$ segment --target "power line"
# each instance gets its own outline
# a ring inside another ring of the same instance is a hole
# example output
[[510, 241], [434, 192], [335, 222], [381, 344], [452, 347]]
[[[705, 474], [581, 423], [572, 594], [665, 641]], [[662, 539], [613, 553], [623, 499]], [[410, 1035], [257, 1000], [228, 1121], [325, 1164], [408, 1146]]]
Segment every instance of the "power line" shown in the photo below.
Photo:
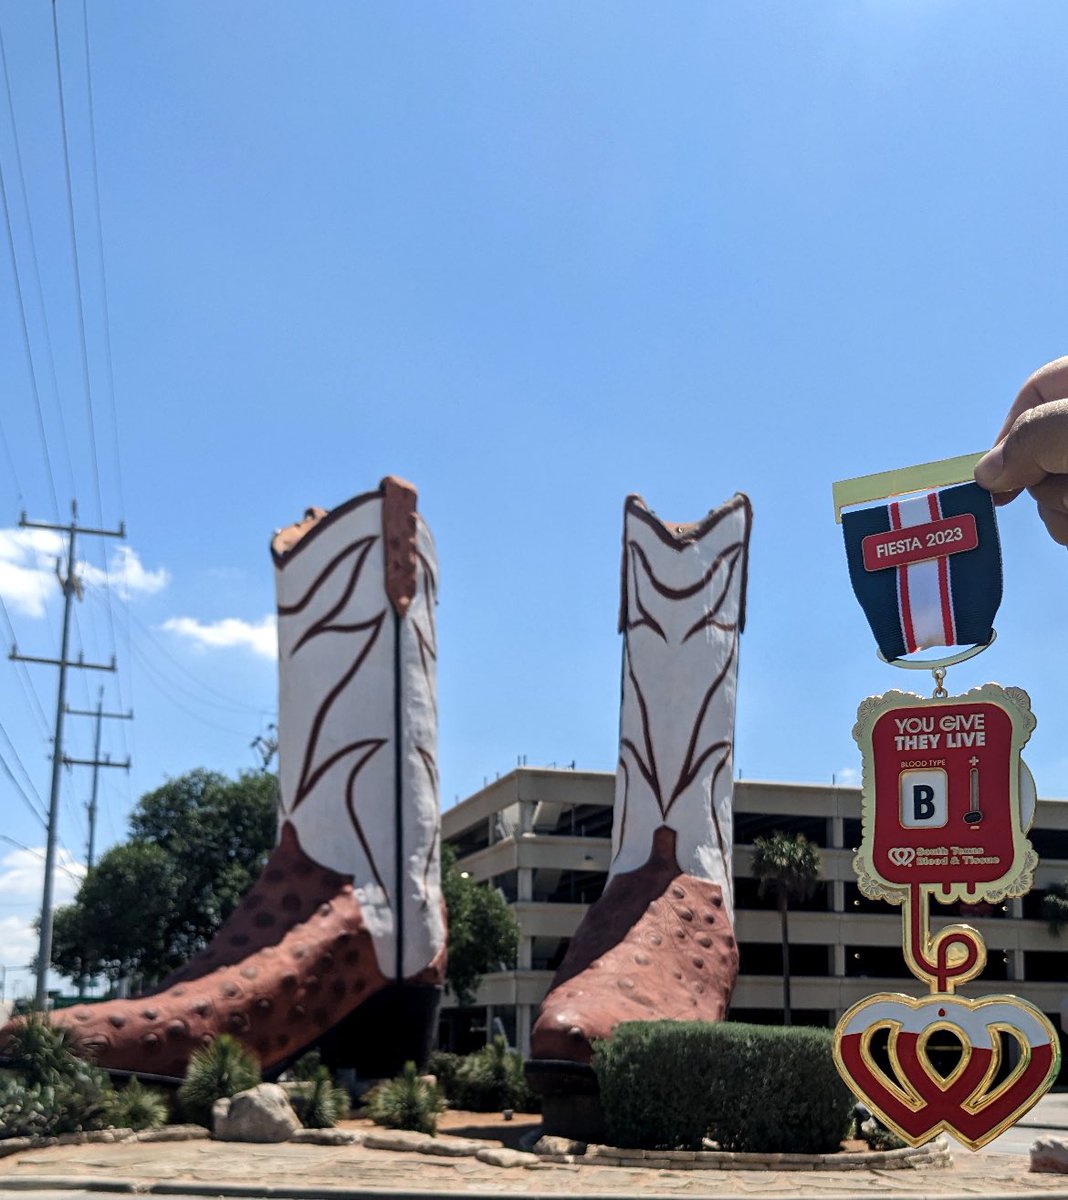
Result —
[[[24, 693], [28, 700], [32, 702], [31, 707], [40, 724], [43, 734], [46, 739], [50, 736], [48, 723], [32, 680], [24, 664], [16, 663], [16, 673], [22, 682]], [[5, 602], [0, 594], [0, 610], [7, 626], [13, 647], [18, 640]]]
[[7, 195], [7, 183], [0, 163], [0, 199], [2, 203], [5, 228], [17, 293], [21, 332], [26, 360], [31, 380], [32, 392], [42, 447], [56, 519], [59, 520], [59, 504], [41, 404], [40, 395], [29, 335], [25, 304], [15, 247]]
[[3, 70], [7, 103], [15, 153], [15, 160], [25, 220], [36, 292], [41, 315], [42, 328], [61, 438], [72, 491], [75, 487], [75, 476], [60, 396], [54, 352], [40, 272], [39, 259], [33, 225], [16, 118], [3, 38], [0, 30], [0, 60]]
[[58, 29], [57, 2], [52, 0], [52, 26], [63, 149], [71, 253], [75, 284], [81, 366], [86, 398], [90, 449], [98, 522], [103, 523], [102, 499], [91, 382], [88, 357], [83, 294], [77, 239], [67, 124]]
[[29, 773], [21, 759], [13, 742], [2, 723], [0, 721], [0, 733], [6, 742], [15, 761], [23, 775], [39, 807], [40, 815], [44, 813], [45, 808], [44, 803], [37, 790]]
[[[209, 704], [217, 708], [228, 709], [241, 713], [254, 713], [261, 716], [265, 708], [236, 700], [206, 682], [186, 667], [155, 637], [150, 629], [138, 618], [129, 605], [124, 602], [124, 607], [131, 621], [138, 627], [144, 639], [156, 651], [199, 687], [218, 699], [212, 701], [197, 695], [182, 685], [174, 683], [177, 688], [199, 703]], [[162, 670], [157, 667], [161, 675]]]
[[10, 447], [2, 422], [0, 422], [0, 441], [2, 445], [8, 469], [16, 490], [16, 504], [21, 505], [24, 500], [24, 495]]
[[0, 753], [0, 766], [23, 801], [43, 827], [47, 828], [47, 822], [43, 814], [37, 810], [32, 801], [18, 781], [4, 757]]
[[104, 342], [107, 388], [112, 422], [113, 444], [115, 459], [115, 478], [119, 501], [119, 518], [125, 518], [121, 465], [121, 458], [115, 393], [109, 304], [99, 185], [99, 175], [95, 128], [95, 115], [92, 76], [87, 2], [83, 0], [84, 57], [87, 86], [89, 136], [98, 252], [101, 277]]
[[[40, 851], [4, 834], [0, 834], [0, 840], [32, 855], [37, 858], [44, 860], [46, 856]], [[72, 881], [80, 885], [82, 881], [82, 877], [76, 874], [68, 867], [62, 863], [58, 863], [59, 869], [69, 876]], [[72, 862], [77, 861], [66, 846], [62, 846]]]
[[[74, 626], [77, 644], [80, 652], [84, 654], [85, 646], [85, 639], [82, 633], [78, 609], [75, 609], [73, 614]], [[86, 704], [88, 706], [90, 699], [88, 680], [83, 673], [79, 678], [83, 688]], [[94, 644], [99, 644], [96, 636], [95, 621], [90, 611], [90, 621], [93, 633]]]
[[199, 722], [217, 731], [228, 733], [241, 737], [247, 737], [247, 731], [239, 731], [227, 726], [220, 725], [216, 721], [203, 716], [187, 706], [173, 695], [167, 683], [173, 685], [173, 681], [160, 681], [160, 670], [138, 650], [135, 645], [133, 653], [146, 673], [146, 677], [153, 686], [178, 709]]

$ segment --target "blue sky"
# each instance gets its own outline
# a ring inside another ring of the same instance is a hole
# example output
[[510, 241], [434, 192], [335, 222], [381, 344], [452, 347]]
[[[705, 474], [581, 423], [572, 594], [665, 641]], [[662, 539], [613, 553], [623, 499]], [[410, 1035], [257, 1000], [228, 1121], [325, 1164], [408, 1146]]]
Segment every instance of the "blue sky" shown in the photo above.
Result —
[[[193, 766], [244, 770], [274, 708], [269, 535], [315, 503], [329, 508], [393, 472], [413, 480], [438, 543], [442, 794], [446, 805], [517, 761], [614, 767], [620, 644], [615, 630], [621, 501], [635, 490], [666, 518], [692, 520], [739, 489], [754, 503], [749, 621], [742, 648], [736, 765], [747, 777], [817, 781], [856, 773], [850, 729], [863, 696], [914, 682], [880, 663], [849, 586], [829, 492], [833, 479], [986, 448], [1026, 374], [1065, 350], [1066, 10], [1062, 4], [878, 0], [721, 3], [151, 3], [57, 0], [94, 433], [90, 434], [68, 220], [50, 5], [0, 1], [21, 174], [6, 96], [0, 93], [0, 150], [45, 436], [41, 438], [7, 245], [0, 246], [0, 362], [3, 366], [0, 587], [22, 653], [56, 654], [60, 600], [49, 543], [15, 533], [19, 512], [55, 520], [47, 450], [61, 515], [76, 494], [86, 523], [128, 523], [127, 560], [113, 564], [111, 598], [91, 573], [74, 640], [91, 660], [118, 656], [118, 676], [74, 673], [70, 703], [134, 709], [136, 721], [109, 723], [103, 747], [134, 768], [103, 773], [99, 844], [119, 839], [135, 797]], [[1023, 499], [1001, 515], [1007, 581], [995, 648], [949, 676], [960, 689], [992, 678], [1029, 689], [1040, 721], [1028, 756], [1042, 795], [1068, 796], [1065, 560]], [[31, 851], [0, 842], [0, 955], [11, 991], [23, 989], [42, 826], [0, 774], [0, 829]], [[0, 708], [2, 753], [32, 800], [47, 796], [55, 671], [1, 662]], [[86, 770], [64, 779], [65, 891], [84, 857]], [[102, 238], [97, 235], [84, 37], [87, 10]], [[70, 719], [69, 753], [88, 757], [92, 722]], [[96, 571], [117, 546], [84, 541]]]

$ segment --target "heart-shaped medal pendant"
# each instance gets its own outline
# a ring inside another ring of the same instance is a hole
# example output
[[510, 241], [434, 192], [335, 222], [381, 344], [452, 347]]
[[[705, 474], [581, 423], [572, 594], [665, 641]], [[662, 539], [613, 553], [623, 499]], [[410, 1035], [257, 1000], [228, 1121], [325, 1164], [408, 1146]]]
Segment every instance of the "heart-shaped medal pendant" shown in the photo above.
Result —
[[[945, 1130], [974, 1150], [986, 1144], [1019, 1118], [1048, 1090], [1059, 1070], [1060, 1054], [1058, 1034], [1044, 1015], [1028, 1003], [1012, 996], [993, 996], [971, 1000], [940, 992], [919, 999], [885, 992], [867, 998], [847, 1010], [835, 1030], [834, 1049], [837, 1066], [858, 1097], [906, 1142], [917, 1147]], [[944, 1030], [961, 1045], [960, 1059], [948, 1074], [942, 1074], [932, 1062], [927, 1045], [935, 1032]], [[885, 1030], [889, 1035], [887, 1049], [892, 1075], [875, 1062], [871, 1044], [875, 1034]], [[1003, 1073], [1001, 1033], [1009, 1034], [1019, 1048], [1019, 1061]]]

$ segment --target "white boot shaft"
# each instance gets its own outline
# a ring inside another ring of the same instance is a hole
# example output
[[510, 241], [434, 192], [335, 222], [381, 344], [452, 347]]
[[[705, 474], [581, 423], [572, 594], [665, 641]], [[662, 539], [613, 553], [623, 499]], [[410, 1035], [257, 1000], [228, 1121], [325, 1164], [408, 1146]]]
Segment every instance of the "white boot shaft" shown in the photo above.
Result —
[[429, 529], [414, 510], [414, 490], [387, 478], [377, 492], [362, 495], [320, 517], [278, 535], [273, 543], [278, 601], [280, 824], [292, 823], [305, 854], [323, 866], [352, 877], [382, 973], [391, 978], [408, 978], [426, 968], [445, 943], [439, 871], [439, 810], [437, 776], [436, 635], [435, 631], [436, 557]]
[[738, 494], [699, 523], [681, 526], [660, 522], [635, 495], [625, 503], [620, 626], [624, 636], [619, 765], [617, 769], [611, 876], [641, 867], [649, 856], [654, 831], [663, 824], [676, 831], [677, 860], [684, 873], [719, 884], [732, 921], [733, 751], [739, 635], [744, 624], [745, 589], [751, 509], [747, 497]]

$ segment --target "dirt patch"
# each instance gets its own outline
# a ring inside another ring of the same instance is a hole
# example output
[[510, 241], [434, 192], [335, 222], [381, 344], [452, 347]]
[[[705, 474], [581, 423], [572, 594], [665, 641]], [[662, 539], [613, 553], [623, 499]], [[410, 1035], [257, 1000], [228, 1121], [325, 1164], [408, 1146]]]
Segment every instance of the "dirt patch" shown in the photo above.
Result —
[[[452, 1136], [465, 1137], [493, 1143], [511, 1149], [520, 1149], [520, 1140], [531, 1130], [541, 1126], [541, 1114], [515, 1113], [511, 1120], [506, 1120], [500, 1112], [474, 1112], [459, 1110], [447, 1110], [438, 1118], [438, 1132]], [[376, 1127], [368, 1118], [356, 1117], [338, 1123], [342, 1128], [365, 1129]]]

